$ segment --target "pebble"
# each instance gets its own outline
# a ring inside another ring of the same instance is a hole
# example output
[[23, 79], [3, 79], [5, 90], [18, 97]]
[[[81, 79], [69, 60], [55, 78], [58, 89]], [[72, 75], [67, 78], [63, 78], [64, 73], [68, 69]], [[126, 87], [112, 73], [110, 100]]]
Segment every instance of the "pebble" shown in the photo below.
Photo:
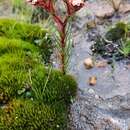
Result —
[[89, 85], [94, 86], [96, 85], [97, 81], [97, 77], [96, 76], [92, 76], [91, 78], [90, 76], [88, 83], [89, 81]]
[[95, 91], [93, 89], [89, 89], [88, 92], [91, 94], [95, 94]]
[[108, 18], [113, 16], [114, 15], [114, 11], [113, 7], [110, 6], [110, 5], [106, 5], [103, 7], [100, 6], [99, 9], [94, 13], [96, 13], [96, 17], [98, 18], [102, 18], [100, 19], [104, 18]]
[[81, 116], [81, 121], [86, 122], [86, 118], [83, 116]]
[[96, 100], [100, 99], [99, 95], [95, 95], [95, 99], [98, 99]]
[[130, 12], [130, 4], [121, 4], [119, 11], [121, 13], [126, 13]]
[[106, 62], [108, 61], [99, 61], [96, 63], [96, 67], [101, 68], [106, 67], [108, 63]]
[[94, 63], [92, 59], [93, 58], [86, 58], [84, 61], [84, 65], [86, 69], [90, 69], [94, 67]]
[[115, 11], [118, 11], [122, 2], [122, 0], [112, 0], [112, 4]]

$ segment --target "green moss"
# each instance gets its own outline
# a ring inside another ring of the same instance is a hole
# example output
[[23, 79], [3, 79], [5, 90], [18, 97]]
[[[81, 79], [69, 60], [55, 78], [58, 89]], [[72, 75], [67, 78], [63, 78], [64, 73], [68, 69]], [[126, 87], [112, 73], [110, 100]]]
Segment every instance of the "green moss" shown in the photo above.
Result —
[[[36, 96], [33, 97], [38, 97], [39, 102], [40, 100], [41, 99], [44, 103], [53, 103], [62, 100], [66, 101], [67, 103], [71, 101], [69, 100], [74, 97], [76, 93], [76, 87], [77, 85], [75, 81], [72, 76], [67, 75], [63, 75], [60, 71], [56, 70], [52, 70], [48, 76], [49, 70], [50, 69], [46, 69], [41, 66], [38, 66], [32, 73], [32, 89], [35, 91], [32, 91], [36, 93], [32, 94]], [[36, 94], [40, 93], [40, 98], [37, 95]], [[45, 81], [49, 80], [48, 81], [48, 82]]]
[[9, 19], [0, 19], [0, 36], [2, 36], [12, 39], [12, 38], [16, 39], [20, 39], [24, 41], [30, 42], [30, 43], [34, 44], [39, 47], [39, 51], [40, 51], [46, 63], [49, 59], [51, 54], [52, 54], [53, 48], [52, 43], [48, 34], [48, 31], [44, 29], [37, 25], [29, 24], [23, 22], [19, 22], [15, 20]]
[[28, 80], [29, 70], [33, 69], [35, 68], [37, 64], [41, 63], [41, 61], [38, 50], [35, 46], [29, 43], [19, 40], [14, 40], [16, 39], [11, 40], [6, 38], [0, 38], [0, 76], [0, 93], [4, 93], [3, 92], [8, 94], [8, 96], [12, 98], [18, 94], [17, 92], [18, 90], [23, 88], [29, 81]]
[[24, 51], [28, 52], [35, 53], [39, 51], [37, 47], [34, 45], [24, 41], [15, 39], [9, 39], [5, 37], [0, 37], [0, 56], [6, 53], [12, 53], [16, 52], [17, 53], [19, 51]]
[[130, 39], [127, 39], [123, 44], [122, 42], [122, 46], [120, 50], [121, 54], [122, 54], [126, 57], [129, 57], [130, 55]]
[[0, 110], [2, 116], [0, 118], [0, 129], [3, 130], [41, 130], [66, 130], [66, 121], [65, 114], [68, 114], [65, 112], [66, 110], [65, 106], [61, 102], [55, 106], [46, 105], [42, 104], [37, 104], [39, 103], [27, 100], [25, 101], [19, 100], [15, 100], [12, 102], [6, 107], [2, 110]]
[[128, 25], [127, 24], [123, 22], [120, 22], [118, 23], [112, 28], [107, 32], [105, 36], [107, 40], [112, 41], [114, 42], [123, 38], [127, 35], [128, 31]]
[[[63, 75], [60, 71], [47, 67], [43, 66], [43, 60], [41, 56], [39, 47], [34, 44], [31, 44], [30, 38], [27, 40], [23, 38], [19, 30], [17, 35], [10, 33], [12, 36], [5, 35], [1, 35], [0, 40], [0, 105], [5, 105], [2, 109], [0, 106], [0, 130], [67, 130], [67, 122], [68, 106], [70, 102], [71, 98], [75, 97], [76, 91], [76, 87], [77, 85], [75, 81], [72, 76], [68, 75]], [[4, 34], [4, 33], [0, 30], [0, 34]], [[45, 44], [46, 39], [43, 39]], [[11, 27], [9, 24], [9, 28]]]
[[[8, 96], [14, 98], [12, 97], [18, 96], [18, 91], [23, 89], [27, 85], [31, 86], [33, 91], [33, 96], [36, 90], [34, 98], [36, 98], [40, 97], [42, 102], [46, 103], [55, 102], [63, 99], [68, 102], [70, 101], [70, 98], [74, 96], [76, 91], [76, 83], [72, 77], [71, 76], [63, 75], [60, 71], [54, 70], [51, 71], [49, 75], [48, 76], [49, 70], [42, 65], [42, 60], [39, 55], [38, 50], [35, 46], [29, 43], [14, 39], [11, 40], [6, 38], [0, 38], [0, 56], [1, 54], [0, 61], [0, 83], [1, 93], [3, 92], [8, 93]], [[39, 96], [38, 95], [37, 97], [38, 93], [40, 93]]]
[[9, 19], [0, 19], [0, 34], [1, 36], [5, 36], [9, 38], [19, 38], [26, 41], [33, 42], [34, 42], [35, 39], [41, 39], [47, 34], [47, 30], [42, 29], [40, 26], [36, 25], [28, 24], [23, 22], [19, 22], [15, 20]]
[[[31, 77], [32, 83], [32, 88], [38, 88], [36, 89], [40, 91], [34, 91], [37, 93], [32, 92], [32, 90], [30, 90], [31, 96], [28, 100], [27, 97], [24, 97], [24, 101], [22, 100], [15, 100], [9, 104], [8, 110], [6, 109], [1, 112], [2, 113], [0, 117], [0, 129], [3, 130], [15, 130], [46, 130], [66, 130], [67, 126], [68, 116], [68, 106], [70, 102], [71, 97], [75, 96], [76, 90], [76, 83], [74, 79], [70, 76], [65, 76], [60, 72], [56, 70], [52, 70], [50, 75], [46, 86], [45, 85], [48, 75], [48, 69], [47, 69], [41, 65], [38, 65], [36, 69], [32, 69]], [[19, 99], [23, 99], [22, 94], [18, 95], [18, 90], [25, 87], [25, 83], [30, 83], [30, 81], [28, 81], [30, 74], [22, 68], [24, 70], [20, 70], [20, 72], [16, 71], [17, 73], [11, 68], [12, 71], [7, 75], [7, 71], [6, 74], [10, 82], [5, 81], [5, 83], [1, 82], [2, 86], [4, 84], [9, 87], [3, 87], [7, 94], [7, 90], [8, 91], [8, 95], [10, 94], [13, 98], [17, 97]], [[43, 93], [42, 97], [38, 96], [36, 96], [40, 94], [39, 92], [43, 92]], [[26, 93], [25, 89], [22, 93]]]

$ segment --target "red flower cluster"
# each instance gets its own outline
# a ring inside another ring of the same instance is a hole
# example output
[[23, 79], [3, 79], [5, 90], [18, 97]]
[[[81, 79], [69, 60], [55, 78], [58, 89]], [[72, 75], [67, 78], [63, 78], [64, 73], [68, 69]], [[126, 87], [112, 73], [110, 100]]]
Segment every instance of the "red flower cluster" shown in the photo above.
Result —
[[[55, 14], [54, 1], [55, 0], [27, 0], [28, 3], [29, 1], [32, 5], [42, 7], [43, 8], [50, 13]], [[67, 7], [67, 11], [68, 15], [72, 16], [70, 15], [72, 15], [77, 11], [81, 9], [84, 5], [84, 1], [82, 0], [63, 0]]]
[[64, 0], [65, 4], [66, 2], [68, 15], [72, 15], [73, 14], [77, 11], [81, 9], [84, 5], [84, 1], [82, 0]]
[[53, 0], [27, 0], [28, 3], [29, 1], [32, 5], [41, 7], [45, 9], [45, 10], [49, 12], [53, 12], [54, 11], [53, 8]]
[[82, 0], [63, 0], [66, 5], [67, 9], [67, 12], [68, 16], [66, 16], [66, 17], [63, 21], [61, 17], [57, 15], [55, 9], [56, 11], [54, 4], [54, 0], [27, 0], [28, 3], [29, 1], [32, 5], [41, 7], [43, 8], [48, 12], [52, 14], [53, 18], [57, 25], [58, 29], [58, 31], [62, 32], [64, 27], [65, 25], [66, 27], [67, 19], [68, 17], [73, 15], [76, 11], [80, 10], [84, 5], [84, 1]]

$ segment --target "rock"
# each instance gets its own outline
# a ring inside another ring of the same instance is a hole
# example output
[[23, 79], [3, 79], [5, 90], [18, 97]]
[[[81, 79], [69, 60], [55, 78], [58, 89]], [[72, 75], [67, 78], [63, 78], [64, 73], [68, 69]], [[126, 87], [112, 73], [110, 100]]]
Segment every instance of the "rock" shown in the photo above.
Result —
[[96, 85], [97, 81], [97, 77], [95, 76], [93, 76], [89, 78], [89, 85], [94, 86]]
[[102, 68], [107, 66], [107, 64], [108, 66], [107, 61], [98, 61], [95, 66], [99, 68]]
[[83, 116], [81, 116], [81, 121], [86, 122], [86, 118]]
[[115, 11], [118, 11], [120, 7], [122, 0], [111, 0], [112, 4], [113, 7]]
[[129, 64], [125, 67], [128, 69], [130, 69], [130, 64]]
[[100, 96], [99, 95], [95, 95], [95, 99], [99, 100], [100, 98]]
[[95, 91], [93, 89], [90, 89], [89, 88], [88, 93], [92, 94], [95, 94]]
[[108, 5], [106, 5], [99, 7], [99, 8], [95, 13], [96, 17], [99, 18], [103, 19], [104, 18], [108, 18], [113, 16], [115, 11], [112, 6], [111, 7], [108, 3]]
[[124, 110], [130, 110], [130, 104], [126, 103], [128, 102], [124, 102], [120, 104], [120, 107]]
[[88, 58], [84, 60], [84, 64], [86, 68], [86, 69], [90, 69], [94, 67], [94, 64], [92, 58]]
[[120, 7], [119, 12], [122, 13], [126, 13], [130, 12], [130, 4], [121, 4]]
[[87, 29], [91, 29], [96, 28], [96, 21], [94, 20], [90, 20], [92, 21], [87, 22]]

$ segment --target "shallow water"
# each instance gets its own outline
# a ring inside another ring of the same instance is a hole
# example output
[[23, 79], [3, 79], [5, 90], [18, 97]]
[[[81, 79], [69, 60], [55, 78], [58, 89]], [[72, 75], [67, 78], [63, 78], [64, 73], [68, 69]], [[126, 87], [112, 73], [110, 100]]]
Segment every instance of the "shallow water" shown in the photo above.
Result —
[[[87, 21], [91, 21], [91, 19], [95, 18], [93, 11], [90, 7], [89, 11], [87, 8], [79, 12], [78, 19], [74, 25], [74, 40], [75, 46], [72, 51], [72, 55], [71, 59], [70, 68], [71, 73], [75, 76], [78, 83], [78, 94], [76, 100], [72, 105], [71, 110], [71, 115], [70, 119], [72, 120], [72, 125], [74, 130], [119, 130], [127, 130], [130, 125], [129, 120], [130, 122], [130, 99], [128, 98], [130, 93], [130, 69], [127, 68], [127, 64], [128, 60], [123, 60], [118, 62], [114, 62], [114, 68], [110, 65], [105, 66], [107, 67], [99, 68], [95, 67], [89, 70], [86, 69], [83, 63], [86, 58], [92, 57], [91, 53], [90, 46], [94, 43], [94, 39], [97, 34], [105, 35], [103, 34], [109, 29], [111, 25], [121, 20], [129, 20], [130, 14], [123, 15], [119, 14], [112, 17], [108, 19], [101, 25], [97, 25], [96, 29], [88, 31], [86, 29], [86, 25]], [[91, 86], [87, 83], [90, 76], [97, 76], [97, 83], [95, 86]], [[99, 56], [93, 58], [96, 60], [104, 60]], [[89, 18], [88, 14], [82, 12], [89, 12]]]

